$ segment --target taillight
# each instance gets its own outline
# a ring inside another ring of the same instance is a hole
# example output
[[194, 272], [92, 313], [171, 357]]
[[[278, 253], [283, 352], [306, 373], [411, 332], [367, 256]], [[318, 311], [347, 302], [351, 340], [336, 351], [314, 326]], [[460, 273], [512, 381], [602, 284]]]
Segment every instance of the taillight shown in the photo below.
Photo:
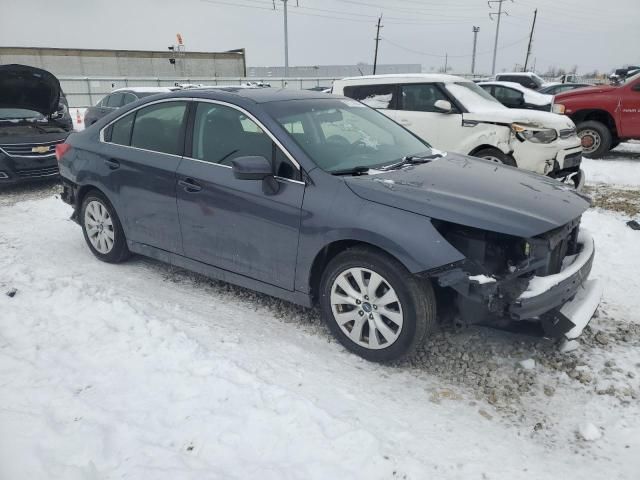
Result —
[[68, 151], [71, 147], [71, 145], [66, 143], [61, 143], [63, 144], [57, 144], [55, 147], [55, 155], [58, 162], [60, 162], [62, 158]]

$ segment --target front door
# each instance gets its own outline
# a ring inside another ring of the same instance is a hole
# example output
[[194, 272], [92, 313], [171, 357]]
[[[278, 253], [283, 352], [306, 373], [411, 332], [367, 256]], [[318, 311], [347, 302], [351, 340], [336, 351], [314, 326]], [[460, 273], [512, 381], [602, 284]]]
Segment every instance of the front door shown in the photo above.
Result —
[[[190, 153], [179, 166], [177, 177], [177, 199], [185, 255], [195, 260], [293, 291], [302, 203], [305, 187], [298, 170], [261, 127], [247, 115], [233, 107], [213, 102], [198, 102], [194, 112], [193, 128], [188, 137], [187, 149]], [[235, 179], [231, 167], [231, 160], [243, 156], [262, 156], [271, 160], [280, 190], [274, 194], [263, 193], [262, 181]]]
[[148, 245], [171, 252], [181, 253], [181, 242], [175, 191], [176, 173], [183, 152], [187, 105], [186, 101], [169, 101], [145, 106], [119, 119], [106, 129], [102, 160], [109, 185], [118, 203], [116, 207], [129, 240]]
[[640, 79], [638, 79], [633, 83], [623, 89], [620, 101], [620, 121], [622, 129], [622, 137], [640, 138]]
[[439, 100], [451, 100], [436, 83], [429, 84], [405, 84], [400, 86], [399, 99], [399, 110], [393, 112], [392, 118], [420, 137], [424, 139], [431, 145], [439, 149], [460, 153], [469, 153], [467, 152], [458, 152], [456, 148], [460, 143], [460, 139], [465, 133], [462, 129], [462, 115], [454, 105], [451, 113], [442, 113], [437, 111], [434, 106], [435, 102]]

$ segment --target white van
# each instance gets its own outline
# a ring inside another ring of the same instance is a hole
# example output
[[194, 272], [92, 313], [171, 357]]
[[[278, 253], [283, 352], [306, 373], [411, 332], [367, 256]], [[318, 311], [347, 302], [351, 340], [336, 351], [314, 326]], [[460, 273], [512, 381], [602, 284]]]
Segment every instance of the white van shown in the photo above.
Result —
[[582, 149], [574, 124], [568, 117], [549, 112], [507, 108], [473, 82], [457, 76], [436, 74], [394, 74], [346, 78], [334, 82], [332, 93], [353, 98], [381, 111], [438, 149], [475, 156], [506, 164], [564, 180], [570, 178], [576, 187], [581, 187], [585, 179], [580, 168]]

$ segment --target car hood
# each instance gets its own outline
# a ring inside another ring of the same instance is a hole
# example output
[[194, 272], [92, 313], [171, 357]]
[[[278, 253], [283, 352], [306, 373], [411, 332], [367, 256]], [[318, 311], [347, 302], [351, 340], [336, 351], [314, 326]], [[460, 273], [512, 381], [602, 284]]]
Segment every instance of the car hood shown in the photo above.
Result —
[[499, 109], [492, 111], [470, 112], [462, 114], [465, 121], [466, 120], [488, 123], [505, 124], [517, 123], [535, 126], [539, 128], [553, 128], [560, 130], [574, 127], [575, 125], [569, 117], [549, 112], [525, 109]]
[[61, 93], [61, 87], [57, 78], [48, 71], [24, 65], [10, 64], [8, 65], [0, 65], [0, 108], [15, 108], [33, 110], [48, 116], [57, 111]]
[[354, 193], [364, 199], [452, 223], [527, 238], [535, 236], [561, 226], [578, 217], [589, 207], [590, 202], [572, 188], [556, 180], [514, 168], [463, 155], [449, 153], [426, 164], [408, 166], [401, 169], [361, 176], [345, 177], [345, 182]]

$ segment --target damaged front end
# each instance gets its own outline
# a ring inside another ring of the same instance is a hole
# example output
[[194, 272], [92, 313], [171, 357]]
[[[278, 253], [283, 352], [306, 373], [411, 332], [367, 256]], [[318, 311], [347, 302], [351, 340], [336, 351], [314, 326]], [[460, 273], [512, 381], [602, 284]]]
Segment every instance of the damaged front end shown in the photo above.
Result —
[[522, 238], [434, 220], [434, 225], [447, 241], [465, 255], [465, 259], [438, 271], [429, 272], [429, 276], [441, 287], [448, 287], [456, 292], [456, 304], [460, 317], [464, 323], [504, 324], [509, 321], [539, 320], [547, 335], [552, 337], [572, 339], [577, 337], [592, 317], [600, 301], [601, 289], [596, 280], [587, 280], [592, 267], [595, 251], [592, 237], [585, 231], [579, 229], [580, 217], [566, 224], [546, 233], [529, 238]]

